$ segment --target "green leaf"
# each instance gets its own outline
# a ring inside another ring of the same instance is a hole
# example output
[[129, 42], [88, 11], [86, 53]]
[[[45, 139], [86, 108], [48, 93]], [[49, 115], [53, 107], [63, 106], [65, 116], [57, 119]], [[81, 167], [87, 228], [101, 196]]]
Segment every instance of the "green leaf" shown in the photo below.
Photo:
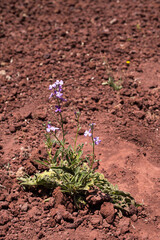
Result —
[[36, 162], [49, 168], [49, 163], [48, 160], [46, 164], [44, 161], [38, 160], [37, 160], [33, 160]]

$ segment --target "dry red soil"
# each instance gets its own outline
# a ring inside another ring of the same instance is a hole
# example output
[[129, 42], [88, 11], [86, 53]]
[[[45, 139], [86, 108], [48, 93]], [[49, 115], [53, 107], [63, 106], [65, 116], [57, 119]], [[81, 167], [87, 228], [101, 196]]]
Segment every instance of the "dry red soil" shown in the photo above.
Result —
[[[13, 240], [39, 239], [94, 240], [108, 239], [112, 240], [117, 239], [160, 240], [160, 234], [160, 13], [160, 0], [35, 0], [0, 0], [0, 147], [0, 239]], [[63, 112], [68, 133], [68, 140], [75, 136], [74, 111], [81, 110], [81, 123], [82, 129], [79, 136], [79, 142], [85, 142], [84, 154], [88, 154], [90, 150], [89, 139], [83, 136], [83, 132], [88, 128], [88, 123], [96, 123], [95, 133], [103, 141], [96, 148], [96, 157], [101, 160], [98, 171], [102, 172], [112, 184], [117, 184], [121, 190], [129, 192], [136, 200], [144, 205], [133, 216], [120, 219], [116, 215], [114, 221], [107, 221], [99, 210], [91, 211], [87, 210], [74, 211], [63, 203], [63, 197], [57, 189], [53, 194], [43, 191], [25, 191], [17, 182], [16, 175], [19, 168], [23, 167], [30, 176], [42, 168], [34, 163], [34, 159], [41, 159], [46, 157], [44, 141], [45, 130], [43, 124], [50, 120], [54, 123], [54, 101], [50, 102], [48, 98], [50, 93], [48, 89], [49, 84], [54, 83], [56, 79], [62, 79], [64, 83], [64, 94], [67, 101], [64, 105]], [[109, 75], [122, 85], [122, 90], [116, 91], [110, 86], [101, 84], [108, 81]], [[50, 197], [49, 203], [44, 201]]]

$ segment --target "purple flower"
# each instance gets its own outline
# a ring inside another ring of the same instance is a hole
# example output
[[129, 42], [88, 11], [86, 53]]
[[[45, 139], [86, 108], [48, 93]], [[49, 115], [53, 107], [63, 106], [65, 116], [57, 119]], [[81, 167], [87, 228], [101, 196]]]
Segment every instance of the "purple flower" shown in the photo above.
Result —
[[49, 97], [49, 99], [52, 98], [54, 94], [52, 92]]
[[87, 137], [87, 136], [91, 137], [92, 136], [91, 129], [88, 130], [90, 131], [86, 130], [84, 133], [84, 136]]
[[94, 139], [95, 145], [97, 145], [102, 141], [98, 138], [100, 137], [95, 137]]
[[63, 81], [62, 80], [58, 81], [60, 80], [56, 80], [55, 84], [58, 86], [58, 85], [62, 86], [63, 85]]
[[60, 100], [63, 95], [63, 93], [56, 91], [56, 93], [55, 93], [57, 98], [60, 98]]
[[55, 82], [53, 85], [52, 83], [52, 88], [57, 88], [55, 87], [57, 86]]
[[63, 101], [66, 102], [67, 100], [68, 99], [60, 98], [62, 102]]
[[51, 125], [49, 123], [48, 126], [46, 130], [48, 132], [50, 132], [51, 128]]
[[49, 90], [52, 90], [52, 87], [54, 86], [50, 85], [49, 86]]
[[55, 112], [61, 112], [61, 110], [60, 106], [55, 106], [56, 108]]
[[63, 94], [62, 91], [64, 90], [62, 89], [63, 81], [61, 80], [56, 80], [56, 82], [54, 84], [50, 85], [49, 86], [49, 90], [53, 90], [54, 88], [54, 92], [51, 93], [49, 97], [49, 100], [54, 95], [62, 101], [67, 101], [67, 100], [62, 98]]
[[61, 91], [63, 90], [61, 85], [59, 85], [58, 88], [59, 92], [63, 92]]
[[52, 90], [53, 88], [60, 87], [58, 88], [62, 89], [63, 81], [62, 80], [58, 81], [60, 80], [56, 80], [56, 82], [54, 84], [50, 85], [49, 86], [49, 90]]
[[48, 126], [46, 130], [49, 134], [50, 131], [56, 132], [54, 131], [59, 130], [59, 128], [54, 127], [49, 124], [48, 125]]

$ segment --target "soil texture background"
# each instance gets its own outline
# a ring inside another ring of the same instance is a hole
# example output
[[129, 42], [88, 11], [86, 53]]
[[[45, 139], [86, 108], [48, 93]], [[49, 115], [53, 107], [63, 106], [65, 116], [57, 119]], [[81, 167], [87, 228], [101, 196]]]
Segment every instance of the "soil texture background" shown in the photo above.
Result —
[[[0, 7], [0, 239], [13, 240], [41, 239], [92, 240], [110, 239], [109, 240], [119, 239], [160, 240], [160, 77], [160, 0], [38, 0], [34, 1], [28, 0], [0, 0]], [[33, 160], [46, 158], [44, 123], [51, 121], [55, 125], [54, 101], [49, 101], [49, 85], [53, 83], [58, 79], [64, 81], [64, 95], [67, 100], [64, 104], [63, 111], [65, 118], [65, 127], [68, 132], [68, 141], [72, 142], [75, 132], [74, 112], [77, 110], [81, 111], [80, 123], [82, 128], [77, 141], [85, 143], [84, 154], [90, 153], [91, 149], [88, 138], [85, 138], [83, 134], [90, 123], [96, 123], [95, 132], [102, 141], [100, 145], [96, 146], [96, 158], [100, 159], [98, 171], [102, 172], [112, 184], [117, 184], [119, 189], [131, 193], [135, 200], [144, 205], [138, 209], [138, 213], [120, 219], [110, 210], [110, 217], [115, 217], [110, 222], [98, 209], [91, 212], [87, 209], [74, 212], [72, 203], [64, 204], [64, 197], [57, 188], [49, 197], [46, 191], [25, 191], [18, 183], [16, 177], [20, 170], [32, 175], [36, 172], [44, 169]], [[120, 90], [116, 90], [108, 84], [109, 77], [114, 79], [116, 84], [123, 86]]]

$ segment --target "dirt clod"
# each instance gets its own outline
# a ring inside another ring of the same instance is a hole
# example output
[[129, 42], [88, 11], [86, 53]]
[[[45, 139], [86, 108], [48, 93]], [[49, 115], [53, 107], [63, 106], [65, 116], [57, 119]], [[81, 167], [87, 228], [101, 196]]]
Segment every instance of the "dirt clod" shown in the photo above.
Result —
[[115, 210], [113, 204], [109, 202], [105, 202], [101, 205], [100, 212], [105, 219], [106, 219], [107, 223], [112, 223], [114, 219], [115, 215]]

